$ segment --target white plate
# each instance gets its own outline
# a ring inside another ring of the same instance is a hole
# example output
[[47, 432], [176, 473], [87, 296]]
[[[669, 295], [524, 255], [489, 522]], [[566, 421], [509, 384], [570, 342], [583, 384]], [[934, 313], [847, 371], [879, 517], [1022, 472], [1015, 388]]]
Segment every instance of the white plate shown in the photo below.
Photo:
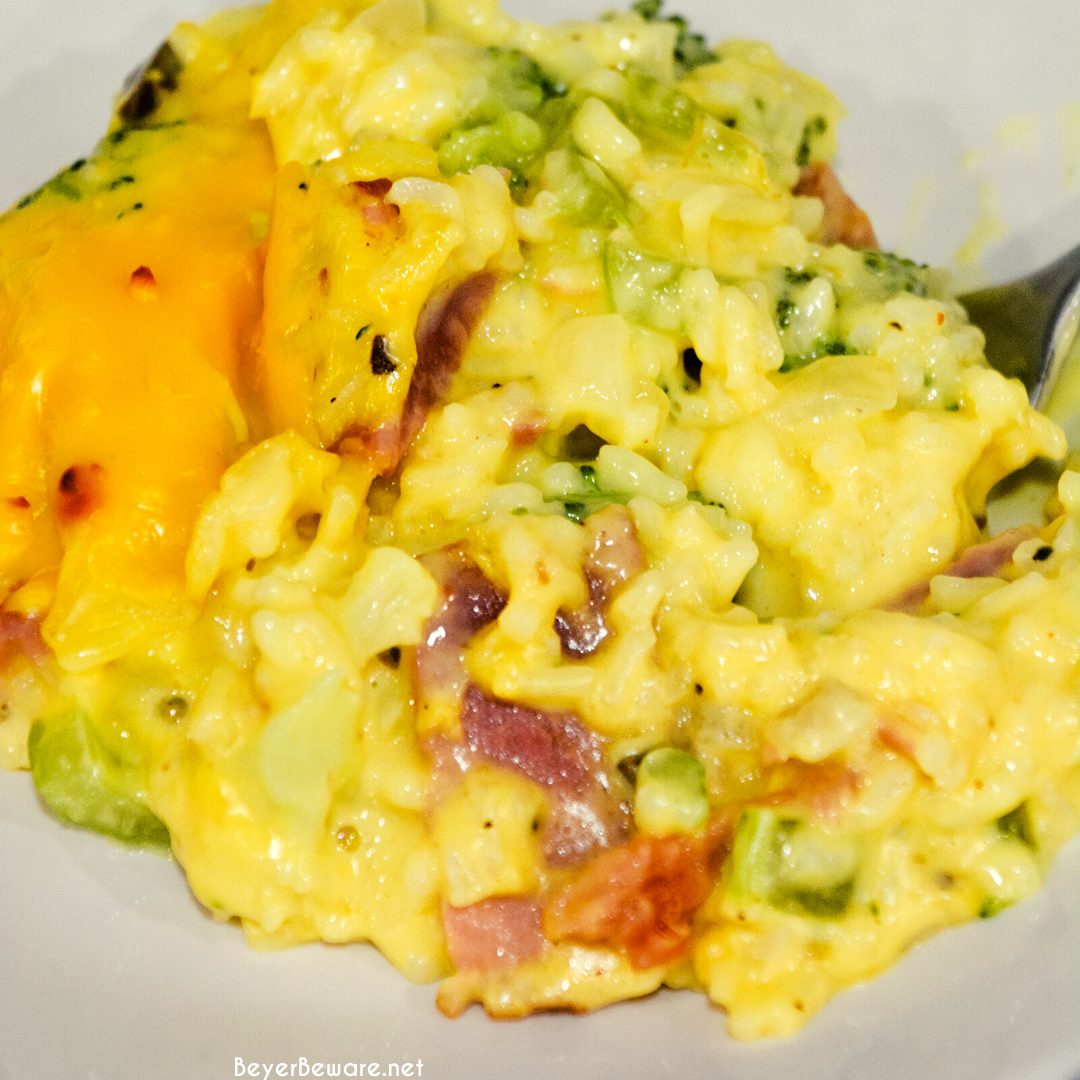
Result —
[[[307, 948], [267, 955], [248, 951], [237, 929], [215, 925], [196, 909], [174, 864], [56, 826], [40, 810], [26, 776], [0, 776], [0, 1080], [220, 1080], [237, 1075], [237, 1062], [302, 1071], [301, 1064], [423, 1062], [423, 1078], [686, 1078], [838, 1080], [1076, 1080], [1080, 1066], [1080, 845], [1070, 846], [1042, 895], [993, 919], [937, 936], [876, 981], [844, 993], [795, 1040], [747, 1047], [725, 1037], [723, 1018], [699, 996], [667, 994], [584, 1018], [540, 1017], [513, 1024], [489, 1022], [475, 1010], [453, 1023], [438, 1016], [430, 987], [410, 987], [369, 948]], [[1080, 240], [1080, 5], [1074, 0], [986, 0], [978, 5], [940, 0], [871, 5], [855, 0], [765, 0], [737, 5], [681, 0], [675, 7], [691, 15], [713, 36], [765, 37], [788, 59], [828, 81], [847, 102], [850, 115], [841, 132], [840, 172], [875, 220], [882, 243], [918, 259], [951, 262], [967, 241], [967, 278], [1021, 271]], [[0, 0], [0, 204], [7, 204], [88, 149], [106, 122], [110, 97], [128, 70], [151, 51], [176, 19], [207, 14], [209, 0]], [[514, 12], [552, 19], [583, 11], [576, 0], [516, 0]]]

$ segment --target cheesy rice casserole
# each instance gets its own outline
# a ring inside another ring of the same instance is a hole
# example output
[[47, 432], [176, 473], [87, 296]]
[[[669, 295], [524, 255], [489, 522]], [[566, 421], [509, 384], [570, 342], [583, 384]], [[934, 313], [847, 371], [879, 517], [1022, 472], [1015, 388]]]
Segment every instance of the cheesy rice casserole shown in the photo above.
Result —
[[277, 0], [178, 28], [124, 95], [99, 147], [0, 216], [0, 764], [29, 771], [56, 817], [130, 843], [170, 848], [200, 903], [261, 946], [370, 940], [411, 980], [441, 980], [437, 1004], [451, 1016], [478, 1002], [493, 1016], [590, 1009], [671, 986], [705, 992], [740, 1039], [791, 1034], [836, 992], [889, 966], [911, 943], [953, 923], [990, 916], [1036, 891], [1051, 859], [1080, 821], [1080, 476], [1064, 471], [1049, 519], [990, 538], [982, 532], [987, 493], [1030, 460], [1065, 457], [1064, 435], [983, 359], [983, 340], [938, 273], [884, 251], [830, 166], [840, 108], [832, 94], [755, 42], [707, 43], [651, 0], [595, 21], [546, 26], [511, 19], [489, 0]]

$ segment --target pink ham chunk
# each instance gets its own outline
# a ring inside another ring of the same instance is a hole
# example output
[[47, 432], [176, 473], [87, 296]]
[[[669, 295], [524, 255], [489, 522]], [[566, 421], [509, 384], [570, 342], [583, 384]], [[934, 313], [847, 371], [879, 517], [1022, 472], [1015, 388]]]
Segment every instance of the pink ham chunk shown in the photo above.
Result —
[[878, 243], [870, 218], [847, 193], [831, 166], [824, 163], [815, 163], [804, 168], [793, 191], [797, 195], [815, 197], [823, 202], [824, 212], [817, 238], [821, 243], [829, 245], [839, 243], [858, 250], [878, 249]]
[[[423, 563], [442, 585], [443, 602], [426, 625], [415, 663], [417, 696], [421, 704], [442, 694], [460, 702], [461, 742], [438, 733], [425, 740], [436, 780], [435, 800], [445, 796], [469, 767], [481, 761], [512, 769], [546, 790], [549, 798], [541, 836], [546, 859], [551, 866], [573, 866], [589, 859], [596, 851], [623, 843], [629, 834], [629, 813], [606, 766], [603, 740], [572, 713], [544, 710], [490, 696], [468, 680], [464, 656], [469, 643], [477, 633], [497, 619], [507, 601], [504, 595], [461, 550], [451, 549], [423, 557]], [[588, 571], [597, 585], [590, 587], [603, 605], [615, 586], [640, 569], [643, 560], [631, 520], [621, 506], [613, 514], [597, 513]]]
[[417, 685], [420, 696], [449, 689], [462, 693], [465, 685], [464, 649], [477, 632], [497, 618], [506, 604], [506, 596], [459, 549], [450, 549], [425, 556], [420, 560], [442, 586], [443, 602], [425, 626], [422, 640], [416, 654]]
[[492, 272], [482, 272], [465, 280], [443, 298], [432, 301], [421, 315], [416, 335], [417, 361], [407, 396], [402, 423], [402, 447], [403, 451], [423, 425], [430, 409], [444, 398], [454, 375], [460, 367], [465, 349], [493, 294], [496, 278]]
[[0, 611], [0, 670], [7, 668], [16, 657], [23, 656], [33, 660], [42, 660], [49, 652], [41, 636], [40, 621], [35, 617], [7, 611]]
[[605, 767], [602, 741], [571, 713], [544, 711], [490, 697], [476, 686], [469, 686], [464, 695], [461, 718], [466, 755], [515, 770], [549, 791], [551, 801], [542, 836], [546, 859], [552, 866], [576, 866], [601, 849], [623, 843], [629, 832], [628, 810], [615, 793], [613, 783]]
[[[379, 475], [393, 474], [414, 438], [424, 425], [430, 410], [444, 398], [461, 363], [465, 349], [490, 300], [496, 281], [495, 274], [485, 271], [468, 278], [445, 295], [432, 299], [421, 313], [416, 332], [417, 359], [401, 415], [376, 427], [356, 425], [345, 431], [331, 448], [337, 453], [357, 456], [371, 462]], [[390, 204], [371, 203], [364, 214], [369, 225], [385, 225], [397, 213], [387, 208]]]
[[601, 854], [573, 879], [546, 899], [543, 915], [543, 930], [552, 941], [573, 940], [626, 951], [634, 967], [641, 969], [671, 963], [685, 953], [690, 943], [692, 916], [708, 895], [711, 885], [712, 840], [679, 835], [659, 837], [640, 835], [624, 846]]
[[540, 904], [535, 897], [494, 897], [463, 907], [446, 906], [442, 914], [450, 957], [457, 970], [489, 971], [513, 967], [533, 959], [541, 953], [545, 942], [541, 928]]
[[584, 573], [588, 589], [588, 599], [584, 605], [571, 611], [561, 610], [556, 615], [555, 626], [565, 657], [580, 658], [591, 655], [610, 634], [605, 615], [611, 599], [620, 586], [645, 568], [646, 562], [634, 523], [628, 511], [622, 505], [610, 505], [592, 515], [585, 521], [584, 526], [592, 535], [593, 543], [584, 565]]
[[[1025, 525], [1006, 530], [990, 540], [968, 548], [952, 563], [940, 571], [940, 575], [957, 578], [998, 577], [1009, 564], [1018, 546], [1023, 542], [1038, 534], [1035, 525]], [[918, 609], [930, 595], [930, 579], [928, 578], [913, 585], [884, 605], [886, 610], [911, 611]]]

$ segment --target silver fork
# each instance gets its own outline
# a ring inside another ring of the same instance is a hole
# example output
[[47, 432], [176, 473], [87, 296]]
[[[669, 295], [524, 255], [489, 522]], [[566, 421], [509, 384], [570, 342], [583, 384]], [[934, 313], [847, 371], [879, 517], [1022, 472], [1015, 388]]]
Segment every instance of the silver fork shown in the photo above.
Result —
[[986, 354], [990, 364], [1007, 375], [1019, 378], [1027, 388], [1032, 405], [1044, 409], [1080, 329], [1080, 245], [1031, 275], [1011, 282], [959, 296], [970, 317], [986, 336]]

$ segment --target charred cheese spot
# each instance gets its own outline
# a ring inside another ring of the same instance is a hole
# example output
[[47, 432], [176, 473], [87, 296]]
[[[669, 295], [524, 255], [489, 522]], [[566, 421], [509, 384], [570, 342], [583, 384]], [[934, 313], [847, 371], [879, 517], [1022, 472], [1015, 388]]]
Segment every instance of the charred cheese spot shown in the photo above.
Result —
[[72, 525], [88, 519], [104, 503], [105, 489], [105, 470], [99, 463], [88, 463], [69, 466], [60, 476], [57, 486], [57, 519], [63, 525]]
[[372, 339], [370, 362], [370, 367], [373, 374], [378, 376], [391, 374], [397, 370], [397, 364], [388, 349], [385, 335], [377, 334]]

